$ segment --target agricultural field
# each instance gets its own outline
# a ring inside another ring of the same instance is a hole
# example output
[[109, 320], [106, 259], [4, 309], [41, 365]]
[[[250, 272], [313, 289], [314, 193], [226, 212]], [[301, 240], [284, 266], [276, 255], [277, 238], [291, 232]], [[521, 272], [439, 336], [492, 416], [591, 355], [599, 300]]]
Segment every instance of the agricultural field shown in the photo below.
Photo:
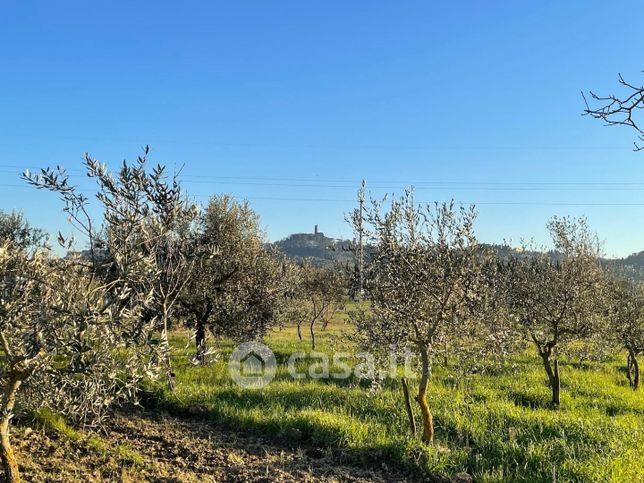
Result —
[[[162, 384], [151, 387], [144, 403], [146, 410], [111, 420], [105, 432], [88, 437], [65, 426], [61, 419], [50, 415], [40, 416], [38, 424], [22, 421], [16, 430], [18, 436], [32, 425], [36, 430], [20, 442], [19, 453], [25, 453], [26, 474], [53, 474], [52, 468], [59, 464], [80, 481], [92, 468], [97, 478], [117, 474], [135, 481], [164, 479], [173, 474], [176, 481], [215, 481], [259, 478], [263, 474], [286, 481], [358, 481], [427, 480], [443, 476], [459, 481], [644, 481], [644, 394], [631, 390], [624, 373], [624, 357], [620, 354], [604, 364], [577, 364], [574, 360], [562, 361], [562, 400], [559, 409], [549, 407], [550, 391], [540, 362], [532, 350], [511, 358], [498, 372], [456, 380], [443, 367], [436, 367], [430, 384], [429, 402], [434, 412], [436, 443], [430, 447], [409, 436], [399, 381], [386, 381], [381, 388], [370, 388], [367, 380], [293, 380], [286, 370], [286, 359], [295, 351], [310, 352], [310, 340], [299, 341], [294, 326], [272, 331], [264, 340], [277, 356], [278, 370], [275, 380], [263, 389], [242, 389], [229, 378], [227, 360], [235, 344], [223, 341], [216, 342], [216, 360], [208, 366], [196, 367], [188, 359], [187, 333], [173, 333], [177, 379], [176, 391], [170, 393]], [[318, 351], [330, 354], [350, 347], [343, 334], [353, 329], [339, 315], [318, 337]], [[72, 461], [66, 458], [70, 450], [82, 456]], [[49, 455], [47, 465], [39, 456]]]
[[644, 200], [644, 86], [642, 63], [641, 7], [635, 0], [547, 2], [332, 2], [96, 2], [2, 1], [0, 14], [0, 482], [355, 483], [644, 483]]
[[60, 170], [23, 176], [30, 185], [60, 194], [77, 225], [85, 227], [91, 250], [76, 253], [62, 234], [57, 242], [68, 249], [65, 257], [55, 256], [43, 231], [31, 226], [20, 213], [0, 214], [0, 353], [1, 370], [0, 458], [8, 481], [33, 480], [230, 481], [643, 481], [644, 417], [639, 361], [644, 345], [644, 286], [603, 264], [599, 241], [584, 218], [554, 217], [547, 223], [553, 249], [495, 250], [477, 243], [474, 206], [415, 204], [411, 191], [391, 203], [384, 218], [378, 203], [360, 207], [352, 225], [362, 241], [353, 266], [293, 260], [264, 243], [258, 217], [247, 202], [214, 195], [205, 206], [186, 202], [177, 179], [167, 180], [162, 167], [147, 169], [148, 148], [132, 167], [125, 163], [114, 179], [105, 166], [87, 155], [87, 175], [99, 178], [106, 226], [97, 231], [84, 200]]

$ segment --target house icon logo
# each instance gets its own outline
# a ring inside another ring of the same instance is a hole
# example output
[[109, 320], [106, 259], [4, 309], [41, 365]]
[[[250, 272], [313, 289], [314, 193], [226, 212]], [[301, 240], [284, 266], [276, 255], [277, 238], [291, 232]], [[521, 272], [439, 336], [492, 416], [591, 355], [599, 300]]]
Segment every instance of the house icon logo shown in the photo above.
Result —
[[230, 377], [240, 386], [246, 388], [258, 389], [263, 387], [270, 383], [275, 376], [277, 366], [275, 357], [272, 351], [265, 345], [258, 342], [247, 342], [236, 347], [232, 353], [228, 363]]

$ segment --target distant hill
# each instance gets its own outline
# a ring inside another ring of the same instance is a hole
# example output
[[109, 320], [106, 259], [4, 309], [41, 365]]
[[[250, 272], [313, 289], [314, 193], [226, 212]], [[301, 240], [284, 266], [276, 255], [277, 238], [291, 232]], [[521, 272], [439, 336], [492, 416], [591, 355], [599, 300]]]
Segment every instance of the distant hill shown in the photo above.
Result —
[[[617, 276], [625, 278], [636, 282], [644, 281], [644, 251], [622, 258], [611, 259], [607, 258], [600, 259], [603, 267], [612, 272]], [[527, 256], [531, 252], [519, 252], [516, 250], [505, 246], [497, 245], [486, 245], [490, 248], [502, 258], [510, 256]], [[548, 252], [554, 261], [561, 257], [560, 253], [556, 252]]]
[[630, 255], [624, 259], [620, 259], [624, 265], [627, 265], [635, 267], [644, 267], [644, 251]]
[[272, 247], [276, 248], [286, 255], [287, 257], [296, 261], [301, 261], [307, 259], [318, 265], [327, 265], [335, 263], [351, 263], [353, 260], [353, 256], [349, 249], [350, 241], [331, 238], [318, 231], [316, 226], [314, 233], [299, 233], [293, 234], [282, 240], [272, 243]]
[[[298, 233], [290, 235], [284, 239], [270, 244], [270, 246], [277, 249], [289, 258], [293, 260], [300, 261], [307, 259], [319, 265], [324, 265], [335, 263], [350, 264], [354, 262], [354, 256], [351, 250], [354, 241], [326, 237], [322, 232], [314, 231], [314, 233]], [[485, 244], [481, 245], [490, 249], [503, 259], [512, 255], [517, 256], [527, 256], [530, 252], [524, 252], [520, 253], [514, 249], [506, 246]], [[369, 258], [369, 247], [365, 245], [365, 257]]]
[[[317, 265], [327, 265], [335, 263], [353, 263], [354, 259], [350, 248], [352, 241], [331, 238], [326, 236], [321, 232], [314, 230], [314, 233], [295, 233], [282, 240], [272, 243], [271, 246], [278, 249], [289, 258], [299, 262], [307, 258]], [[637, 281], [644, 281], [644, 251], [619, 259], [602, 259], [604, 266], [629, 279]], [[506, 246], [498, 245], [483, 245], [490, 248], [503, 258], [513, 255], [520, 255], [517, 251]], [[530, 254], [522, 253], [523, 257]], [[558, 256], [553, 253], [553, 257]]]
[[632, 254], [625, 258], [621, 259], [608, 259], [604, 260], [605, 266], [616, 271], [619, 274], [629, 279], [637, 281], [644, 281], [644, 251]]

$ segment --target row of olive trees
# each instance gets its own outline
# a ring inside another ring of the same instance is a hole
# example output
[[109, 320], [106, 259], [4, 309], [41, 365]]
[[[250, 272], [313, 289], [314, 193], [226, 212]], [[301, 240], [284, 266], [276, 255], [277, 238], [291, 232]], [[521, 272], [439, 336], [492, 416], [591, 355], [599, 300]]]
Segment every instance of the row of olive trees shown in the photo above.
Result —
[[628, 376], [635, 388], [640, 378], [637, 357], [644, 348], [644, 300], [640, 289], [612, 281], [602, 269], [600, 262], [600, 244], [583, 219], [553, 218], [548, 225], [553, 245], [550, 251], [522, 249], [502, 258], [477, 242], [474, 232], [475, 211], [450, 204], [416, 205], [409, 192], [402, 199], [393, 201], [388, 209], [384, 209], [382, 203], [375, 201], [365, 210], [363, 219], [354, 224], [370, 247], [370, 256], [364, 272], [364, 289], [369, 308], [352, 314], [360, 346], [374, 353], [413, 351], [420, 361], [420, 377], [416, 399], [422, 416], [424, 441], [430, 443], [434, 438], [433, 418], [428, 402], [432, 367], [436, 360], [452, 359], [451, 369], [464, 372], [479, 370], [492, 363], [498, 363], [504, 355], [528, 342], [534, 346], [542, 362], [552, 393], [552, 405], [560, 405], [560, 375], [558, 351], [570, 343], [602, 340], [605, 344], [620, 345], [628, 350]]
[[206, 362], [206, 334], [240, 340], [259, 338], [278, 321], [289, 298], [294, 267], [266, 249], [257, 217], [247, 204], [225, 197], [213, 197], [204, 209], [189, 201], [175, 176], [167, 174], [162, 166], [147, 167], [148, 148], [134, 163], [125, 163], [114, 173], [88, 155], [85, 159], [87, 176], [96, 181], [97, 210], [60, 167], [23, 175], [28, 184], [57, 194], [70, 221], [86, 242], [87, 250], [74, 253], [75, 240], [58, 235], [58, 242], [69, 255], [58, 258], [45, 241], [44, 232], [31, 228], [21, 215], [0, 215], [0, 385], [0, 456], [8, 481], [19, 481], [19, 472], [8, 435], [15, 408], [34, 410], [48, 406], [85, 425], [98, 423], [109, 407], [118, 402], [136, 400], [143, 379], [165, 377], [169, 390], [175, 388], [169, 330], [181, 322], [195, 330], [198, 363]]
[[[25, 408], [52, 407], [86, 423], [97, 420], [112, 403], [136, 397], [141, 378], [164, 375], [171, 390], [174, 385], [168, 330], [180, 321], [195, 330], [196, 362], [207, 362], [206, 334], [240, 340], [260, 338], [273, 325], [286, 318], [308, 326], [315, 349], [315, 325], [325, 326], [345, 300], [346, 282], [338, 271], [290, 264], [266, 248], [256, 215], [247, 205], [226, 197], [213, 197], [203, 209], [188, 201], [175, 176], [168, 177], [162, 167], [147, 168], [147, 148], [143, 156], [114, 173], [87, 155], [85, 162], [88, 176], [96, 180], [101, 219], [95, 219], [88, 200], [60, 169], [24, 174], [29, 183], [58, 194], [71, 221], [87, 240], [88, 250], [61, 259], [52, 255], [39, 231], [31, 229], [18, 215], [0, 218], [0, 381], [2, 385], [1, 456], [7, 475], [16, 482], [18, 474], [9, 439], [9, 427], [16, 403]], [[642, 349], [641, 293], [630, 286], [606, 283], [598, 263], [598, 244], [583, 222], [556, 218], [550, 225], [555, 250], [549, 254], [530, 252], [501, 262], [477, 243], [473, 228], [475, 212], [448, 205], [418, 207], [408, 195], [386, 212], [375, 202], [359, 225], [371, 252], [363, 276], [370, 309], [354, 315], [359, 342], [376, 354], [391, 347], [400, 352], [412, 345], [422, 362], [417, 400], [423, 416], [424, 440], [433, 440], [432, 417], [428, 402], [432, 364], [438, 356], [460, 372], [476, 371], [514, 349], [520, 332], [537, 347], [553, 390], [553, 403], [559, 403], [559, 372], [555, 349], [571, 341], [598, 334], [607, 319], [614, 325], [605, 333], [619, 340], [629, 352], [628, 374], [634, 388], [639, 382], [638, 356]], [[70, 249], [74, 242], [59, 235], [59, 243]]]
[[196, 350], [195, 363], [205, 364], [211, 351], [207, 347], [206, 340], [209, 334], [217, 339], [225, 338], [238, 342], [262, 338], [273, 326], [295, 323], [299, 339], [303, 340], [302, 325], [307, 325], [312, 347], [316, 348], [316, 327], [326, 328], [336, 313], [343, 308], [347, 291], [347, 281], [344, 273], [337, 267], [318, 267], [308, 261], [298, 264], [289, 261], [279, 253], [267, 247], [265, 235], [261, 231], [258, 216], [246, 202], [240, 202], [227, 195], [213, 196], [198, 216], [190, 233], [185, 255], [192, 267], [177, 302], [178, 306], [177, 316], [194, 334]]
[[[162, 168], [146, 172], [144, 156], [131, 166], [125, 164], [114, 177], [99, 163], [87, 156], [86, 161], [87, 175], [97, 180], [97, 198], [102, 206], [102, 220], [97, 221], [90, 214], [89, 200], [72, 185], [63, 169], [44, 170], [37, 174], [25, 173], [26, 180], [33, 185], [57, 193], [72, 224], [87, 238], [88, 250], [61, 258], [54, 255], [39, 231], [33, 230], [17, 215], [6, 215], [1, 218], [0, 241], [0, 340], [2, 347], [0, 362], [0, 383], [2, 387], [0, 437], [0, 454], [7, 481], [19, 481], [18, 467], [10, 443], [10, 425], [16, 407], [34, 410], [45, 407], [57, 410], [83, 424], [97, 423], [113, 403], [136, 398], [141, 379], [155, 376], [165, 368], [168, 374], [167, 324], [186, 269], [181, 260], [179, 228], [192, 210], [180, 197], [179, 185], [165, 182]], [[73, 242], [59, 235], [58, 242], [66, 248], [71, 247]]]

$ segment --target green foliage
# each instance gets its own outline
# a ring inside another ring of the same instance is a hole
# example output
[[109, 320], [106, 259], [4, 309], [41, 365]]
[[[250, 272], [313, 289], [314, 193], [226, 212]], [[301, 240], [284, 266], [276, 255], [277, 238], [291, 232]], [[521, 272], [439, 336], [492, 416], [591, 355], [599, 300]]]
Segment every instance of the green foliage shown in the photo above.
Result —
[[[215, 335], [228, 337], [238, 340], [263, 336], [270, 326], [277, 323], [280, 305], [285, 289], [282, 261], [265, 247], [264, 235], [261, 231], [259, 218], [246, 201], [238, 201], [228, 195], [213, 196], [205, 207], [191, 235], [193, 239], [188, 250], [188, 258], [194, 263], [178, 301], [187, 326], [196, 329], [198, 339], [204, 339], [206, 328]], [[206, 340], [198, 340], [197, 345], [203, 345]], [[198, 358], [203, 361], [203, 354]]]
[[46, 242], [47, 238], [46, 233], [42, 230], [32, 227], [24, 217], [22, 213], [13, 211], [10, 215], [0, 210], [0, 242], [5, 242], [9, 241], [17, 247], [24, 250], [42, 246]]
[[[308, 441], [331, 450], [340, 449], [349, 457], [383, 459], [427, 473], [451, 475], [466, 471], [478, 481], [552, 481], [555, 473], [558, 481], [643, 481], [644, 463], [640, 457], [644, 448], [644, 398], [642, 393], [632, 391], [620, 370], [623, 356], [605, 363], [578, 367], [564, 360], [561, 365], [566, 390], [559, 410], [549, 408], [549, 391], [540, 360], [530, 351], [514, 357], [495, 374], [476, 375], [460, 380], [441, 367], [436, 368], [429, 398], [435, 413], [437, 444], [428, 447], [409, 437], [401, 389], [396, 381], [387, 381], [379, 390], [370, 390], [367, 383], [354, 380], [292, 380], [284, 367], [291, 352], [308, 349], [308, 341], [298, 342], [292, 326], [266, 338], [280, 365], [276, 379], [262, 390], [244, 390], [233, 384], [228, 376], [226, 360], [233, 346], [230, 342], [219, 343], [222, 358], [210, 367], [191, 367], [188, 362], [177, 367], [177, 388], [174, 394], [159, 386], [157, 403], [172, 411], [188, 413], [192, 405], [204, 406], [213, 420], [288, 438], [290, 429], [297, 428]], [[348, 325], [332, 324], [320, 335], [318, 350], [327, 353], [352, 348], [335, 346], [339, 332], [348, 329]]]

